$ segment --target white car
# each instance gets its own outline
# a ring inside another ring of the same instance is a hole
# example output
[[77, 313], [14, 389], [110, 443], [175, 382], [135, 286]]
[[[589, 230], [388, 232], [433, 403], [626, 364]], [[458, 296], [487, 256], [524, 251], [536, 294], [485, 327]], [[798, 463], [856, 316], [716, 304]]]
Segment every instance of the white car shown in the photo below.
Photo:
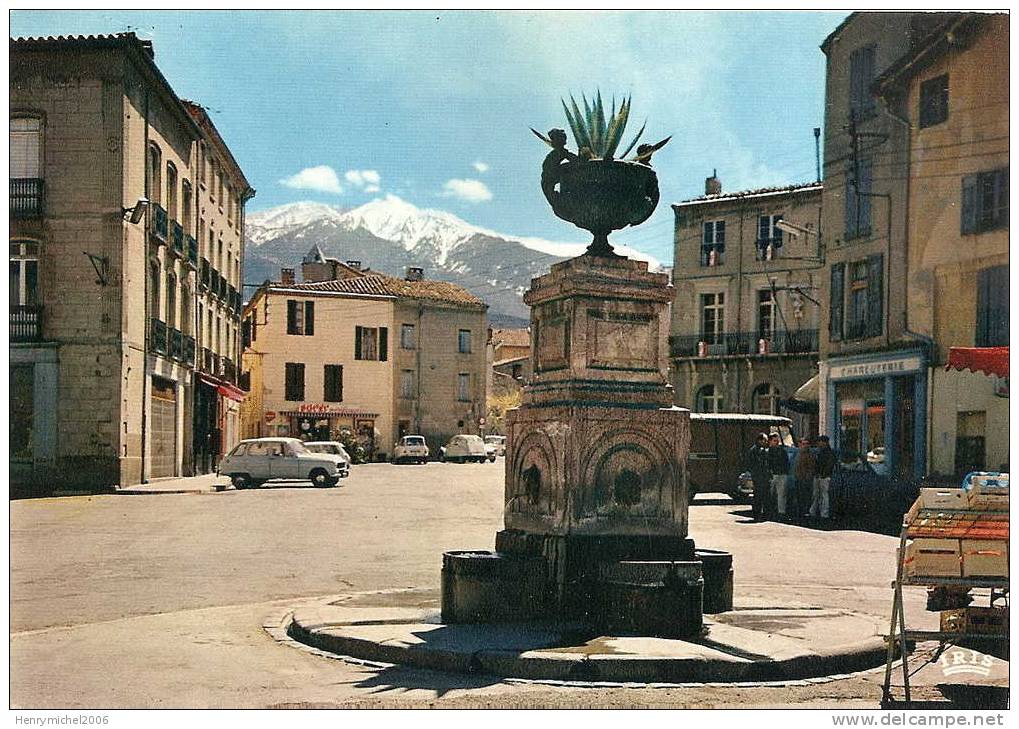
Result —
[[423, 435], [405, 435], [394, 446], [394, 451], [392, 459], [392, 463], [416, 462], [422, 464], [427, 461], [430, 453]]
[[486, 446], [491, 446], [494, 448], [496, 455], [501, 457], [505, 455], [506, 441], [506, 436], [502, 435], [489, 435], [484, 438]]
[[339, 456], [343, 458], [347, 466], [342, 472], [341, 477], [345, 477], [349, 476], [349, 470], [351, 463], [351, 459], [343, 444], [335, 441], [317, 441], [315, 442], [305, 442], [304, 444], [307, 449], [312, 452]]
[[310, 480], [315, 487], [332, 487], [349, 472], [349, 463], [342, 456], [324, 453], [313, 453], [297, 438], [260, 438], [242, 441], [220, 461], [216, 473], [221, 476], [228, 476], [236, 489], [242, 489], [259, 486], [269, 480]]
[[463, 463], [468, 462], [475, 462], [482, 463], [487, 460], [493, 463], [496, 459], [494, 447], [490, 450], [480, 436], [462, 434], [453, 436], [447, 444], [441, 448], [441, 459], [445, 462]]

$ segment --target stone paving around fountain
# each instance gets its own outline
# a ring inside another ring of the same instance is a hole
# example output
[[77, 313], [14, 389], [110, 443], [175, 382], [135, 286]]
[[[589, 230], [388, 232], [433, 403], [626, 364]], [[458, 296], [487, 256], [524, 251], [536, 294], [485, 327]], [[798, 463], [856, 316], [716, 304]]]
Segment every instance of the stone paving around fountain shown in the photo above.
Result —
[[398, 596], [379, 593], [367, 601], [336, 598], [295, 609], [281, 626], [295, 640], [330, 653], [366, 661], [448, 671], [555, 681], [594, 681], [652, 683], [783, 681], [850, 673], [879, 665], [885, 655], [881, 624], [873, 616], [793, 602], [777, 608], [738, 602], [734, 610], [705, 618], [706, 634], [693, 641], [626, 635], [597, 635], [578, 625], [541, 622], [442, 625], [439, 610], [399, 606]]

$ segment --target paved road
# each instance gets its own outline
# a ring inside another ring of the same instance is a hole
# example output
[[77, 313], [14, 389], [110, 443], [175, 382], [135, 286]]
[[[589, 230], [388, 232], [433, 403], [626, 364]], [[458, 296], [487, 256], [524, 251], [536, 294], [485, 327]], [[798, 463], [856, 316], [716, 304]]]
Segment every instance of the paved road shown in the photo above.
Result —
[[[333, 705], [553, 706], [876, 705], [878, 692], [872, 678], [854, 678], [818, 686], [733, 689], [573, 689], [502, 683], [398, 669], [379, 672], [316, 656], [275, 642], [260, 628], [265, 617], [302, 600], [353, 592], [405, 589], [408, 604], [437, 605], [442, 550], [491, 548], [501, 521], [503, 467], [498, 464], [399, 466], [385, 464], [358, 466], [340, 488], [319, 490], [299, 485], [207, 494], [71, 497], [11, 502], [11, 703], [19, 707], [245, 707]], [[691, 508], [691, 531], [699, 546], [733, 551], [738, 602], [777, 606], [793, 602], [850, 608], [884, 618], [888, 614], [895, 539], [856, 531], [819, 531], [787, 525], [749, 522], [745, 509], [720, 496], [701, 495]]]

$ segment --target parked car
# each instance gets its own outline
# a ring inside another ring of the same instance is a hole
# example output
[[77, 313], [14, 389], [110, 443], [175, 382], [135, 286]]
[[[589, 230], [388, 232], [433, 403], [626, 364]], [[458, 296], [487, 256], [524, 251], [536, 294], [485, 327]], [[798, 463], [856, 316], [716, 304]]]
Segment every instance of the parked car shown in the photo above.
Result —
[[691, 441], [687, 463], [688, 471], [689, 499], [693, 499], [697, 492], [721, 492], [740, 502], [752, 501], [753, 485], [750, 479], [744, 478], [746, 454], [759, 433], [778, 433], [791, 458], [796, 449], [790, 419], [778, 416], [731, 413], [693, 413], [690, 417]]
[[394, 446], [394, 452], [392, 458], [393, 463], [417, 462], [422, 464], [426, 462], [430, 454], [428, 447], [423, 436], [419, 435], [404, 435]]
[[494, 446], [496, 455], [500, 457], [505, 456], [506, 436], [502, 435], [489, 435], [484, 438], [486, 445]]
[[297, 438], [259, 438], [242, 441], [219, 462], [217, 475], [229, 477], [235, 488], [240, 489], [260, 486], [269, 480], [310, 480], [315, 487], [331, 487], [336, 485], [340, 479], [349, 473], [349, 463], [343, 456], [333, 454], [312, 452]]
[[483, 463], [486, 459], [493, 463], [496, 459], [494, 450], [490, 451], [486, 448], [486, 444], [480, 436], [460, 434], [453, 436], [447, 444], [441, 448], [441, 460], [445, 462], [463, 463], [468, 462], [474, 462]]
[[348, 467], [342, 472], [342, 477], [349, 476], [349, 468], [352, 463], [352, 459], [342, 444], [336, 441], [317, 441], [315, 442], [305, 442], [304, 444], [307, 449], [313, 453], [318, 453], [341, 456], [345, 461]]

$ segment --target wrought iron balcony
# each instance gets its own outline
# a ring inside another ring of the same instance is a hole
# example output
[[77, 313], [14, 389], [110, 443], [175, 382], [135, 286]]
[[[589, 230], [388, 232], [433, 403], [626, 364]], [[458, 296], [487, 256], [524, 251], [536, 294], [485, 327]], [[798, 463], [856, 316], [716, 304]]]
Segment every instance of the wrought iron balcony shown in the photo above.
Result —
[[40, 341], [42, 336], [42, 306], [10, 306], [10, 324], [9, 337], [11, 342], [31, 342]]
[[169, 328], [169, 336], [170, 350], [169, 354], [171, 358], [178, 361], [182, 361], [184, 357], [183, 333], [177, 329]]
[[157, 319], [153, 318], [151, 320], [151, 348], [154, 353], [163, 355], [167, 355], [169, 350], [169, 329], [165, 323]]
[[192, 235], [185, 235], [185, 244], [187, 252], [187, 257], [192, 266], [198, 266], [198, 242]]
[[177, 254], [184, 256], [186, 252], [184, 240], [184, 230], [180, 223], [173, 221], [170, 227], [172, 247]]
[[210, 287], [211, 273], [210, 263], [208, 259], [202, 258], [199, 265], [199, 286], [206, 289]]
[[230, 359], [224, 357], [221, 359], [222, 373], [222, 378], [232, 383], [236, 383], [237, 374], [235, 363]]
[[816, 329], [800, 329], [771, 333], [749, 332], [724, 333], [713, 335], [686, 335], [670, 337], [670, 356], [676, 358], [693, 357], [746, 356], [777, 354], [796, 354], [818, 352], [818, 333]]
[[211, 269], [210, 278], [210, 289], [213, 295], [218, 297], [219, 295], [221, 278], [219, 272], [214, 269]]
[[183, 362], [188, 365], [193, 367], [195, 366], [196, 342], [195, 338], [190, 336], [184, 336], [183, 345]]
[[218, 294], [219, 298], [225, 303], [229, 300], [227, 298], [228, 294], [228, 284], [225, 276], [220, 275], [219, 282]]
[[166, 210], [161, 206], [157, 204], [152, 206], [153, 210], [153, 225], [152, 234], [158, 241], [166, 242], [168, 234], [168, 216]]
[[198, 364], [198, 368], [202, 371], [210, 374], [213, 372], [212, 363], [212, 352], [208, 348], [202, 347], [200, 351], [200, 358]]
[[40, 178], [10, 178], [10, 217], [17, 219], [29, 219], [43, 217], [45, 208], [45, 181]]

